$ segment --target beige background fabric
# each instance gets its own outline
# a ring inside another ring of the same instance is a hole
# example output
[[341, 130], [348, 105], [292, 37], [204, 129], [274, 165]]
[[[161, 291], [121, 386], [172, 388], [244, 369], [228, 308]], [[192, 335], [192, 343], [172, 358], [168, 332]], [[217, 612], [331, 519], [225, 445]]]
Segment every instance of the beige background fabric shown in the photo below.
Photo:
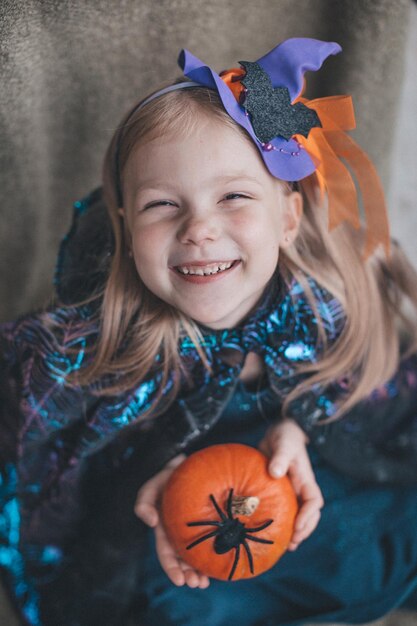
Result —
[[3, 0], [0, 4], [0, 208], [1, 212], [0, 269], [0, 319], [7, 319], [43, 303], [50, 292], [58, 242], [69, 226], [72, 202], [99, 184], [102, 156], [113, 129], [128, 106], [162, 81], [178, 75], [176, 60], [179, 49], [186, 47], [219, 71], [241, 59], [256, 59], [283, 39], [295, 36], [306, 36], [338, 41], [345, 50], [340, 56], [331, 58], [317, 75], [310, 74], [310, 95], [353, 93], [359, 129], [354, 134], [375, 160], [388, 192], [390, 168], [404, 76], [404, 60], [412, 0], [234, 0], [88, 0]]
[[388, 193], [388, 204], [390, 208], [393, 233], [401, 242], [417, 268], [417, 247], [416, 243], [417, 227], [417, 80], [417, 2], [413, 2], [411, 7], [405, 47], [404, 78], [401, 91], [398, 96], [398, 114], [395, 121], [394, 138], [390, 155], [390, 173]]

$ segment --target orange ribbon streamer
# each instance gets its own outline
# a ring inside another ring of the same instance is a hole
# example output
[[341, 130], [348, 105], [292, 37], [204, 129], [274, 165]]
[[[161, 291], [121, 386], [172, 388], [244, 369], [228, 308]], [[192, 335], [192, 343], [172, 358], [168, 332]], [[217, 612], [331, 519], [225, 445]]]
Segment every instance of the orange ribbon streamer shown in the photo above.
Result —
[[389, 255], [390, 244], [389, 225], [383, 189], [375, 167], [368, 156], [345, 131], [355, 128], [355, 120], [351, 96], [336, 96], [309, 101], [303, 98], [297, 100], [315, 110], [319, 116], [323, 128], [313, 128], [307, 138], [296, 134], [296, 139], [307, 151], [317, 165], [317, 173], [321, 192], [327, 191], [329, 202], [329, 229], [331, 230], [344, 221], [348, 221], [354, 228], [360, 228], [361, 224], [357, 190], [351, 173], [341, 159], [347, 163], [357, 180], [362, 200], [366, 224], [364, 254], [366, 260], [381, 243], [384, 247], [386, 254]]

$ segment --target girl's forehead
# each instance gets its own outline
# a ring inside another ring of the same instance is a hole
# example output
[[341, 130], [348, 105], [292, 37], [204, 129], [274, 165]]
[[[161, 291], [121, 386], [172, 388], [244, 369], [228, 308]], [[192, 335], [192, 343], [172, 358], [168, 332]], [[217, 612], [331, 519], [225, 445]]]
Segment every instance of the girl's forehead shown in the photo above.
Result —
[[164, 161], [170, 158], [169, 154], [175, 154], [179, 157], [186, 158], [188, 153], [203, 160], [205, 156], [211, 159], [215, 155], [226, 158], [233, 154], [235, 159], [257, 161], [262, 165], [259, 153], [251, 140], [244, 133], [241, 129], [234, 124], [223, 122], [218, 119], [201, 115], [197, 121], [194, 117], [188, 125], [173, 129], [169, 128], [164, 132], [156, 134], [152, 133], [142, 138], [136, 145], [132, 151], [131, 156], [149, 163], [149, 159], [158, 159]]
[[163, 189], [167, 191], [196, 192], [210, 189], [214, 191], [227, 186], [243, 187], [247, 190], [276, 189], [281, 186], [280, 181], [269, 173], [254, 144], [231, 126], [210, 122], [197, 128], [195, 132], [184, 135], [169, 133], [142, 143], [138, 146], [127, 164], [124, 179], [125, 191], [132, 195], [149, 190]]
[[242, 132], [238, 126], [231, 120], [220, 118], [214, 114], [211, 115], [207, 112], [191, 109], [188, 115], [183, 115], [180, 120], [172, 119], [167, 121], [157, 126], [147, 135], [145, 135], [143, 143], [156, 140], [163, 142], [185, 141], [193, 138], [196, 134], [200, 135], [209, 134], [213, 132], [220, 137], [223, 135], [234, 134], [237, 136], [242, 136]]

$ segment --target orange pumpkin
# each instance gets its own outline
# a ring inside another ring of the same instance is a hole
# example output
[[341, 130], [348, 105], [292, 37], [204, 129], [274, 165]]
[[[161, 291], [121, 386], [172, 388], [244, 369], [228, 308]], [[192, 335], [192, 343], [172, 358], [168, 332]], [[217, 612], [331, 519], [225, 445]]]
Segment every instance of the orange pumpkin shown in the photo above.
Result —
[[298, 508], [296, 496], [288, 477], [272, 478], [268, 471], [268, 459], [257, 449], [241, 444], [221, 444], [208, 447], [192, 454], [173, 472], [166, 486], [162, 497], [161, 510], [163, 523], [169, 538], [180, 557], [194, 568], [210, 577], [222, 580], [235, 580], [253, 577], [271, 568], [287, 549], [293, 532], [294, 522]]

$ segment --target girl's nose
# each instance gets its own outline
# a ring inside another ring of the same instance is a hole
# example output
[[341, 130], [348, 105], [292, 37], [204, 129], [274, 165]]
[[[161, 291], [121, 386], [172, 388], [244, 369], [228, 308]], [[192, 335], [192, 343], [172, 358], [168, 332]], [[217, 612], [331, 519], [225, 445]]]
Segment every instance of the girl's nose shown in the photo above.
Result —
[[181, 243], [200, 245], [206, 241], [213, 241], [218, 238], [220, 230], [220, 225], [213, 215], [189, 215], [182, 223], [178, 232], [178, 238]]

